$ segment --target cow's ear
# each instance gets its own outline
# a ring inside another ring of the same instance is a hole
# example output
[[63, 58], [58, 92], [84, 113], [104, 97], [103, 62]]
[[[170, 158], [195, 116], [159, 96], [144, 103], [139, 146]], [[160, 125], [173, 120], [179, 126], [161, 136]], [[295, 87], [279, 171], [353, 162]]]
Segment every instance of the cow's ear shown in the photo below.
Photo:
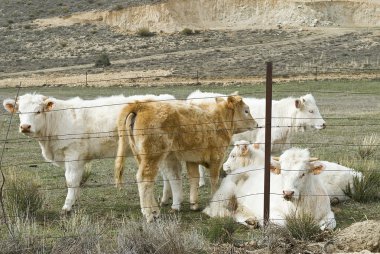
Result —
[[259, 143], [255, 143], [251, 145], [253, 146], [252, 147], [257, 150], [260, 149], [260, 144]]
[[314, 161], [316, 162], [310, 162], [310, 170], [312, 174], [317, 175], [321, 173], [325, 168], [325, 165], [319, 161]]
[[303, 107], [303, 103], [301, 99], [296, 99], [295, 102], [295, 107], [299, 109]]
[[17, 110], [17, 105], [14, 99], [5, 99], [3, 102], [3, 106], [9, 113], [13, 113], [17, 112], [18, 108]]
[[271, 159], [270, 170], [271, 172], [278, 175], [279, 174], [281, 173], [281, 169], [280, 164], [278, 161], [272, 160]]
[[48, 98], [48, 100], [47, 98], [44, 102], [44, 107], [45, 111], [50, 111], [54, 108], [54, 104], [55, 104], [53, 100], [52, 102], [52, 100]]

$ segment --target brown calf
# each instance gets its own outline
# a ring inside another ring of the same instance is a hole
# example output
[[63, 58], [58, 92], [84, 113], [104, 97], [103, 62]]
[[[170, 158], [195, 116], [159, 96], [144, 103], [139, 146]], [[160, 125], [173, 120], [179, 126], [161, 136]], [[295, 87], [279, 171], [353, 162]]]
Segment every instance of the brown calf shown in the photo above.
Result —
[[[239, 95], [231, 95], [227, 99], [217, 98], [211, 106], [206, 106], [211, 103], [206, 101], [204, 105], [194, 105], [184, 102], [138, 102], [127, 105], [121, 111], [118, 122], [119, 140], [117, 156], [115, 163], [115, 170], [116, 182], [120, 184], [124, 165], [128, 138], [131, 149], [139, 165], [136, 177], [138, 183], [138, 187], [142, 212], [149, 222], [159, 215], [159, 208], [154, 197], [153, 187], [159, 166], [170, 167], [170, 165], [178, 165], [178, 161], [185, 161], [189, 177], [190, 187], [190, 203], [193, 210], [198, 209], [198, 182], [199, 176], [198, 165], [204, 165], [210, 172], [212, 193], [215, 192], [219, 176], [219, 171], [224, 159], [226, 151], [234, 133], [246, 131], [254, 128], [255, 122], [250, 113], [248, 107]], [[166, 170], [181, 170], [178, 167]]]

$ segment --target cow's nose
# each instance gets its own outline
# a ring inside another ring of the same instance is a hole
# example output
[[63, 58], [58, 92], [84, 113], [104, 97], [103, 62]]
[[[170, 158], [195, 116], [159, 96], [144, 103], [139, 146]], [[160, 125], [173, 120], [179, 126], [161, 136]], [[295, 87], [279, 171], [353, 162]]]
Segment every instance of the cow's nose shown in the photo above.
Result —
[[294, 192], [295, 191], [283, 191], [283, 196], [285, 200], [291, 200], [293, 196]]
[[20, 128], [21, 132], [25, 133], [30, 132], [31, 125], [26, 124], [22, 124], [21, 126], [20, 124]]
[[322, 129], [325, 129], [326, 128], [326, 124], [324, 123], [323, 122]]

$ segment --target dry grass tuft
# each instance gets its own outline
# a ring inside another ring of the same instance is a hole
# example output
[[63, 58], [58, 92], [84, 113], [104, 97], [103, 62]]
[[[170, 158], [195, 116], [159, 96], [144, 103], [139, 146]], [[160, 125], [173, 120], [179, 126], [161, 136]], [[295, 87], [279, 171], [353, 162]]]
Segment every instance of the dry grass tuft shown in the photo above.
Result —
[[379, 140], [380, 142], [378, 135], [374, 133], [373, 133], [370, 135], [365, 136], [362, 142], [362, 146], [361, 144], [358, 148], [358, 154], [361, 159], [368, 159], [372, 158], [375, 154], [377, 150], [377, 146], [379, 145]]
[[54, 245], [51, 253], [69, 254], [80, 253], [101, 253], [100, 248], [100, 241], [102, 236], [100, 228], [103, 226], [96, 222], [92, 221], [89, 216], [85, 214], [81, 211], [79, 211], [67, 219], [61, 221], [64, 232], [64, 236], [58, 239]]
[[181, 224], [179, 219], [175, 217], [166, 217], [152, 223], [145, 222], [145, 220], [137, 221], [124, 220], [119, 230], [118, 239], [118, 249], [117, 253], [150, 253], [165, 254], [188, 253], [205, 253], [206, 244], [201, 234], [196, 230], [192, 228], [189, 230], [185, 230]]

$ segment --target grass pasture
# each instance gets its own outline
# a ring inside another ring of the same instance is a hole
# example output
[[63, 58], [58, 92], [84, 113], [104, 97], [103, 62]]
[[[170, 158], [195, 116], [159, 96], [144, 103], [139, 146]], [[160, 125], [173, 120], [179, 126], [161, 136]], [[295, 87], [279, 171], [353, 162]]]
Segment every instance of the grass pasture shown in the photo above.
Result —
[[[142, 221], [136, 183], [127, 184], [121, 191], [115, 188], [113, 182], [113, 159], [104, 159], [94, 160], [91, 164], [88, 179], [83, 185], [81, 195], [75, 206], [75, 213], [71, 217], [61, 218], [60, 213], [66, 194], [64, 170], [44, 161], [37, 142], [18, 133], [18, 117], [14, 116], [10, 124], [10, 115], [1, 110], [0, 121], [1, 149], [3, 153], [2, 169], [7, 180], [10, 175], [16, 175], [38, 179], [39, 187], [44, 201], [41, 209], [37, 210], [34, 215], [18, 222], [13, 214], [8, 214], [12, 232], [31, 236], [27, 241], [20, 236], [15, 253], [74, 253], [89, 249], [91, 253], [125, 253], [120, 248], [127, 248], [127, 243], [119, 239], [128, 234], [127, 229], [134, 228], [141, 231], [141, 237], [151, 237], [149, 232], [144, 235], [145, 227], [127, 223]], [[316, 99], [321, 113], [326, 121], [327, 129], [320, 131], [312, 130], [295, 134], [292, 138], [293, 146], [309, 148], [312, 155], [321, 159], [336, 162], [361, 170], [369, 170], [380, 171], [379, 164], [380, 152], [378, 148], [369, 158], [361, 158], [358, 150], [365, 137], [380, 132], [380, 81], [364, 81], [317, 81], [298, 83], [274, 84], [273, 97], [277, 99], [289, 96], [299, 96], [311, 92]], [[154, 93], [152, 94], [169, 93], [179, 98], [183, 98], [196, 89], [215, 92], [226, 93], [237, 91], [245, 97], [265, 97], [265, 89], [264, 85], [241, 85], [236, 87], [228, 86], [170, 86], [130, 88], [126, 87], [92, 88], [78, 87], [74, 88], [56, 87], [22, 88], [19, 93], [35, 92], [60, 98], [67, 98], [78, 96], [88, 99], [122, 93], [126, 95]], [[215, 223], [223, 223], [223, 220], [210, 219], [200, 212], [190, 211], [188, 203], [188, 184], [185, 178], [184, 183], [185, 201], [179, 214], [173, 215], [168, 207], [162, 207], [161, 212], [163, 217], [175, 220], [183, 232], [177, 236], [179, 243], [190, 243], [192, 251], [202, 251], [194, 247], [194, 241], [198, 241], [205, 253], [213, 252], [220, 253], [210, 239]], [[364, 203], [352, 200], [332, 207], [336, 216], [338, 229], [345, 228], [354, 222], [370, 219], [380, 219], [380, 200]], [[249, 229], [236, 224], [227, 237], [234, 244], [256, 240], [262, 234], [260, 230]], [[133, 158], [128, 158], [126, 166], [125, 180], [133, 182], [137, 166]], [[0, 89], [0, 99], [15, 97], [17, 90], [13, 88]], [[206, 206], [209, 199], [209, 185], [200, 190], [202, 209]], [[7, 228], [1, 223], [0, 232], [0, 242], [6, 243], [9, 239]], [[158, 177], [156, 184], [156, 197], [161, 196], [162, 186], [161, 178]], [[66, 246], [66, 252], [62, 252], [62, 246]], [[77, 246], [71, 249], [67, 246]]]

